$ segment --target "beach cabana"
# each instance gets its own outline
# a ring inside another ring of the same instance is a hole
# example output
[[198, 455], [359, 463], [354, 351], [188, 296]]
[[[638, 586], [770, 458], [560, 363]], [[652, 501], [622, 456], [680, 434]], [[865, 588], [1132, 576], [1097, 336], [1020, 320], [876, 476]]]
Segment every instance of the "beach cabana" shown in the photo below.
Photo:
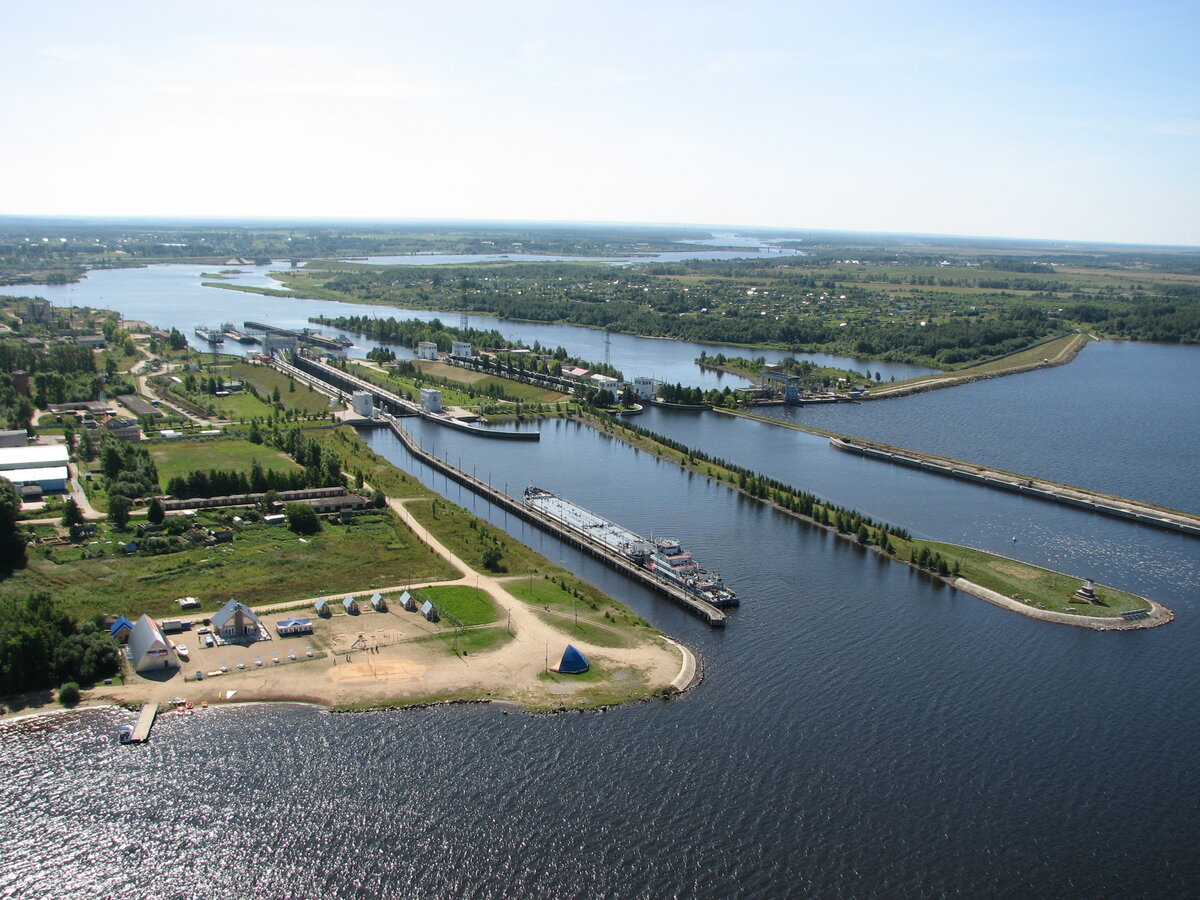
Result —
[[311, 618], [287, 618], [276, 623], [276, 627], [280, 636], [303, 634], [310, 634], [314, 631]]
[[327, 618], [332, 614], [328, 602], [323, 598], [318, 598], [315, 602], [315, 609], [318, 616]]
[[156, 622], [147, 615], [143, 615], [133, 627], [128, 638], [127, 654], [135, 672], [141, 672], [171, 668], [179, 669], [179, 661], [175, 651], [162, 632]]
[[257, 615], [242, 603], [234, 599], [230, 599], [218, 612], [211, 617], [210, 623], [213, 630], [225, 638], [233, 640], [249, 638], [256, 639], [260, 636], [261, 623]]
[[561, 659], [557, 666], [552, 667], [552, 671], [564, 674], [580, 674], [589, 670], [589, 663], [585, 656], [576, 648], [572, 645], [568, 644], [565, 649]]
[[438, 614], [436, 608], [432, 603], [433, 602], [427, 600], [421, 605], [420, 610], [421, 612], [428, 621], [434, 622], [438, 621]]
[[359, 606], [353, 597], [349, 595], [346, 595], [342, 603], [346, 613], [350, 615], [357, 615], [360, 611]]
[[375, 611], [382, 612], [387, 610], [387, 605], [380, 592], [375, 592], [370, 599], [370, 603]]
[[404, 591], [400, 598], [400, 602], [404, 609], [411, 611], [415, 611], [417, 608], [417, 604], [415, 599], [408, 591]]
[[126, 644], [134, 627], [134, 623], [129, 620], [124, 616], [120, 616], [110, 627], [110, 633], [120, 644]]

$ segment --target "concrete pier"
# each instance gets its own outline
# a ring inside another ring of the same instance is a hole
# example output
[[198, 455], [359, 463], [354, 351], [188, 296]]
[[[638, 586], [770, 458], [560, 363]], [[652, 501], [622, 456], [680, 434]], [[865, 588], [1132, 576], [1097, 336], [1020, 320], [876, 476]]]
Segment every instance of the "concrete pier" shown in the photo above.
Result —
[[1073, 487], [911, 450], [848, 437], [829, 437], [830, 443], [836, 449], [915, 468], [941, 475], [967, 480], [1049, 501], [1089, 510], [1105, 515], [1135, 521], [1141, 524], [1200, 537], [1200, 517], [1189, 513], [1157, 507], [1132, 500], [1104, 495], [1083, 488]]
[[662, 579], [599, 542], [591, 541], [568, 530], [547, 516], [424, 450], [393, 416], [385, 416], [385, 421], [411, 453], [431, 467], [513, 515], [540, 528], [565, 543], [583, 552], [669, 599], [714, 627], [724, 627], [727, 617], [722, 611], [672, 583]]

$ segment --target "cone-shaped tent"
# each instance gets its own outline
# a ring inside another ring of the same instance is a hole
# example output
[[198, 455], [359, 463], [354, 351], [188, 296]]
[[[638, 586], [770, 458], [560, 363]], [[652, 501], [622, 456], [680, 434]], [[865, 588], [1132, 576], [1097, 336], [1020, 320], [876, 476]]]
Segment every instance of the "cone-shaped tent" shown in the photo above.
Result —
[[579, 674], [588, 671], [589, 667], [588, 661], [584, 655], [572, 645], [568, 644], [557, 667], [553, 670], [565, 674]]

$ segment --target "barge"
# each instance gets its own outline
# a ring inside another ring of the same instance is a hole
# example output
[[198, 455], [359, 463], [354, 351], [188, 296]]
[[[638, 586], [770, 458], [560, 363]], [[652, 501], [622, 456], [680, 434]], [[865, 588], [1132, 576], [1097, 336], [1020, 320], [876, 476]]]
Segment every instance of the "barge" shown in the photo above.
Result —
[[541, 488], [531, 486], [525, 490], [524, 502], [569, 531], [625, 558], [662, 579], [684, 590], [717, 609], [740, 605], [735, 592], [725, 586], [720, 576], [701, 567], [691, 554], [683, 549], [676, 539], [660, 539], [653, 542]]

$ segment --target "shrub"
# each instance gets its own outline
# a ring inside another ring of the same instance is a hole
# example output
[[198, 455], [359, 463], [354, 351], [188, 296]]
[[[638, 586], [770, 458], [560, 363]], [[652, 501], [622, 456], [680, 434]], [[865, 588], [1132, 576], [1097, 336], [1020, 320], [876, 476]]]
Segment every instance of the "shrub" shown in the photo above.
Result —
[[59, 687], [58, 694], [58, 700], [64, 707], [71, 708], [77, 705], [81, 699], [81, 692], [78, 684], [74, 682], [67, 682]]

